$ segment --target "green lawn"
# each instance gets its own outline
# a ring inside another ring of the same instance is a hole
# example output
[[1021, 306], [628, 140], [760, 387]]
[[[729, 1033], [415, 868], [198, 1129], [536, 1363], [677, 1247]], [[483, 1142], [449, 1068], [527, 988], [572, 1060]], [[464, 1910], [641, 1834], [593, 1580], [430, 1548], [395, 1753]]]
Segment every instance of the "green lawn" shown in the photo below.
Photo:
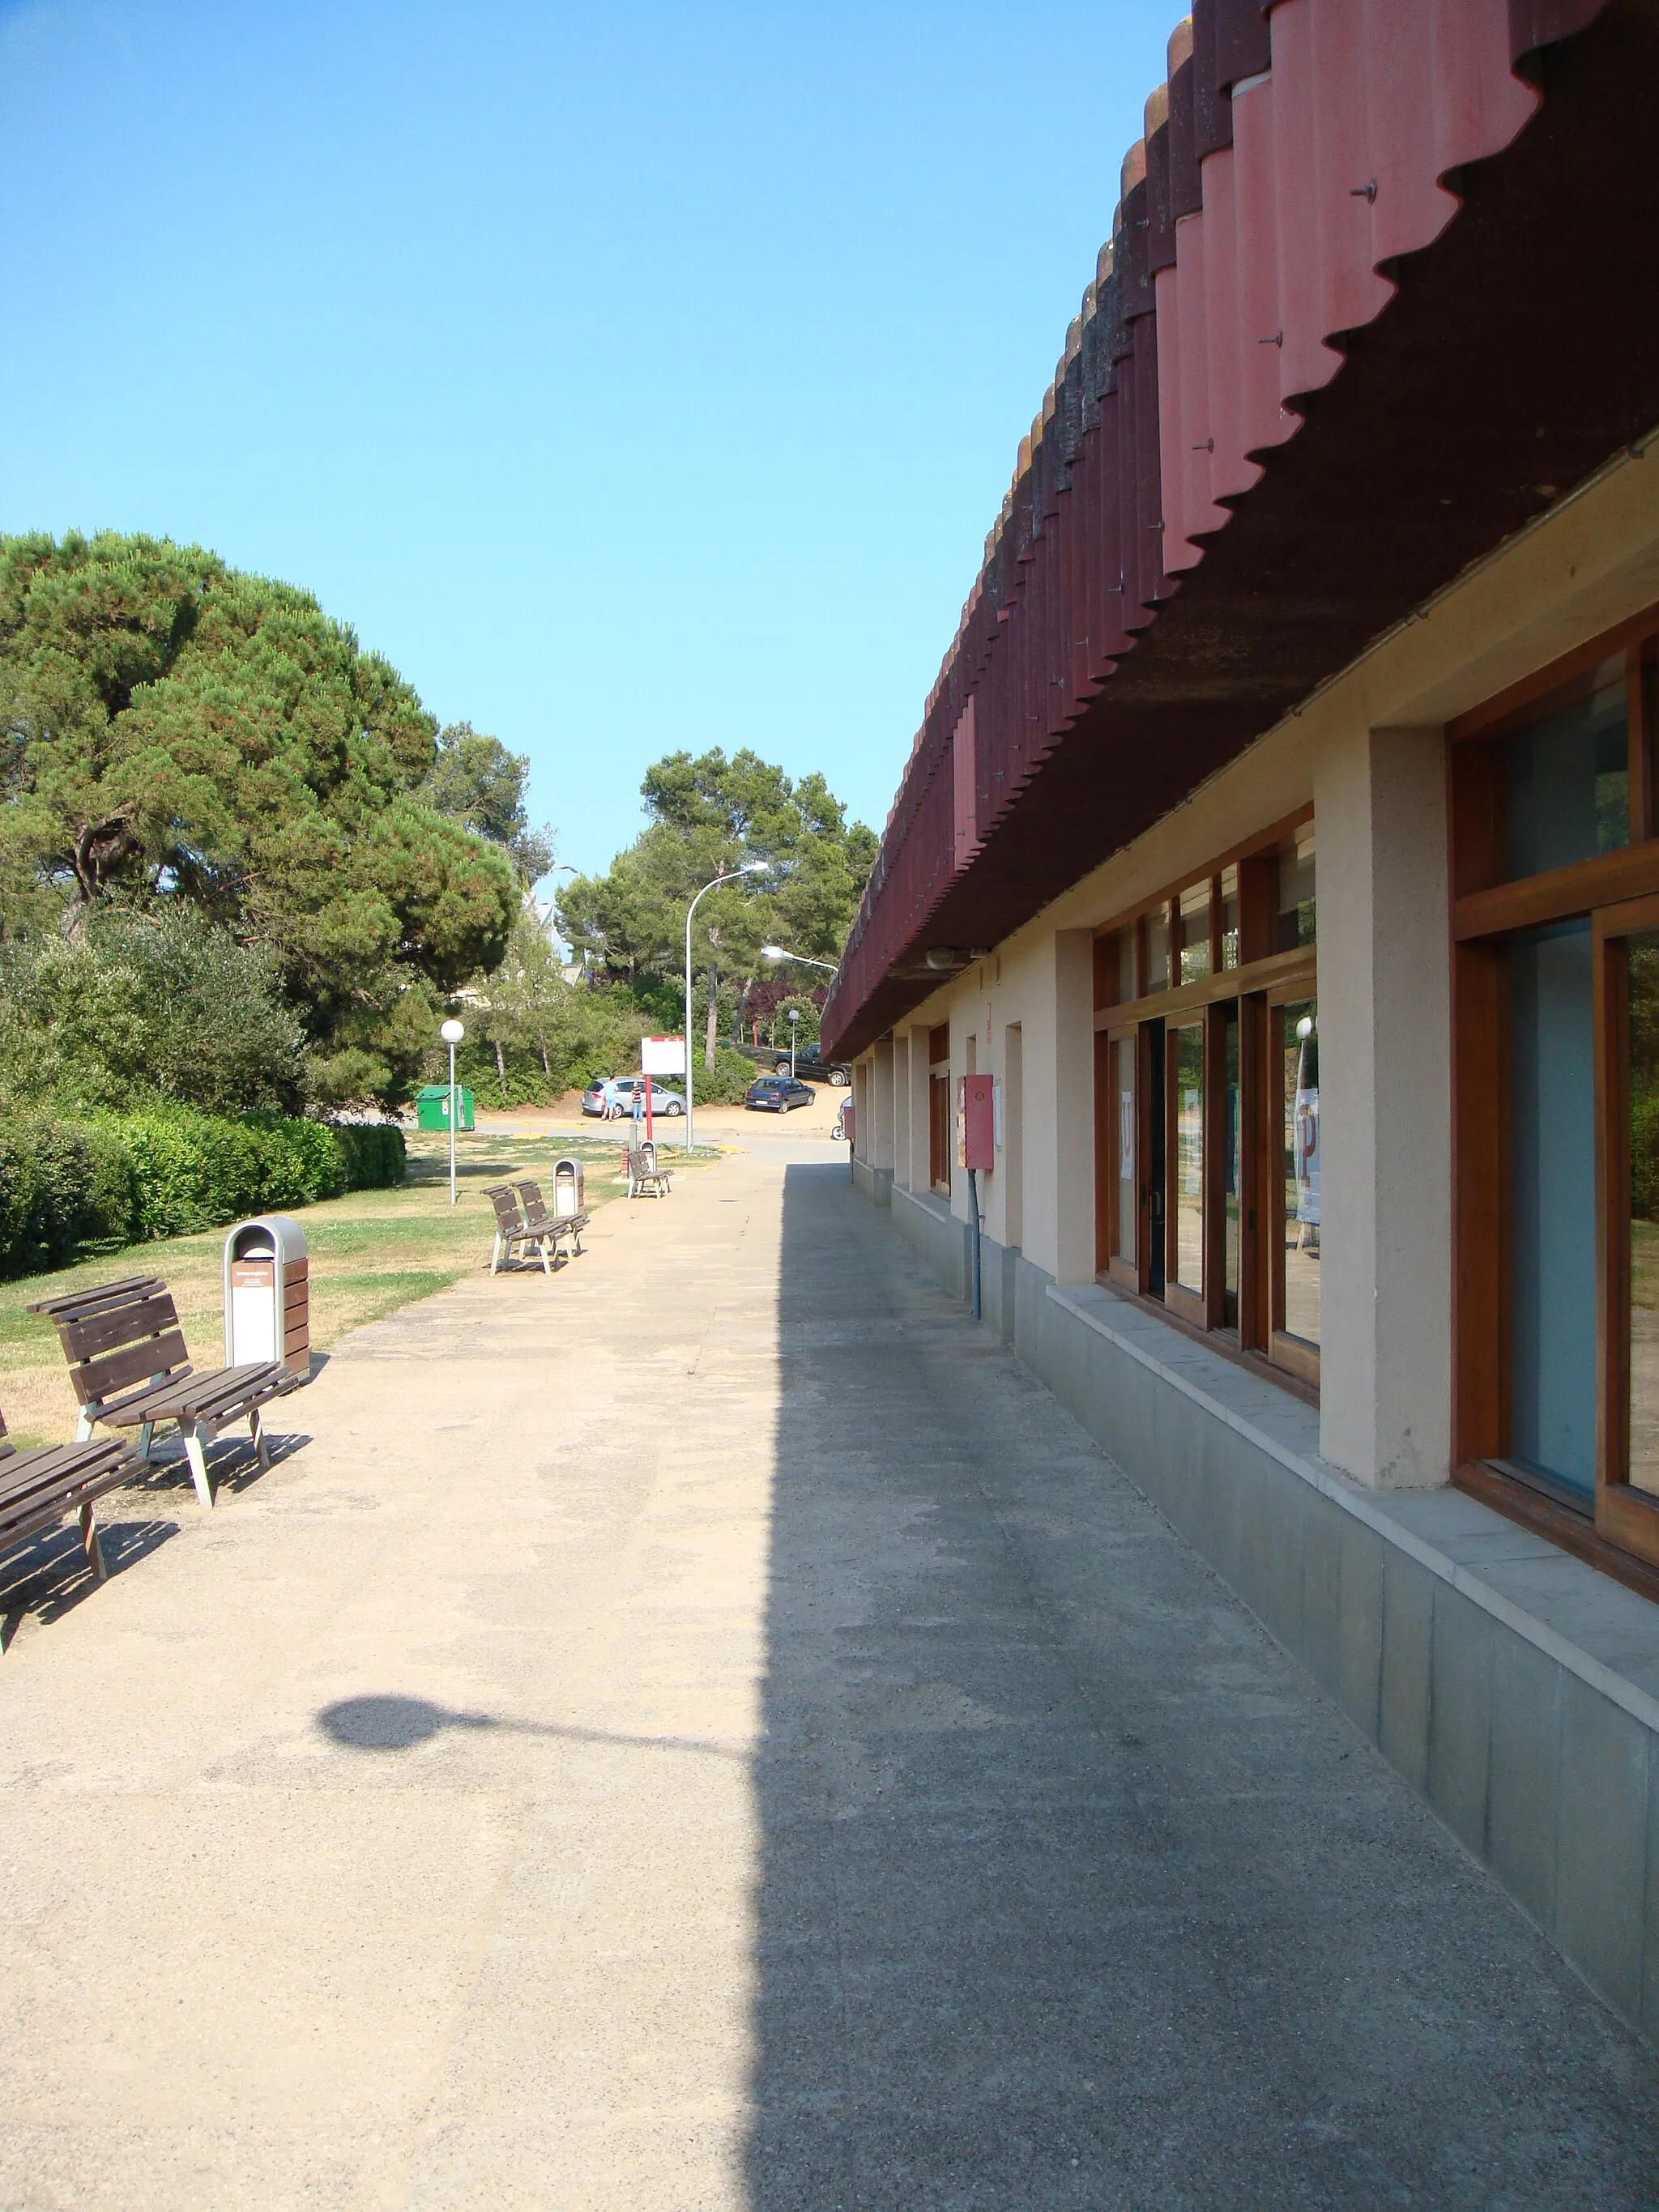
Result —
[[[536, 1176], [550, 1205], [553, 1161], [567, 1154], [583, 1160], [589, 1212], [626, 1189], [613, 1176], [622, 1151], [620, 1138], [526, 1137], [482, 1132], [457, 1138], [459, 1204], [448, 1205], [447, 1137], [415, 1132], [409, 1136], [409, 1180], [395, 1189], [358, 1192], [305, 1208], [297, 1216], [306, 1232], [310, 1260], [312, 1345], [325, 1351], [343, 1334], [488, 1266], [494, 1221], [486, 1188], [507, 1178]], [[173, 1289], [192, 1358], [204, 1368], [222, 1362], [222, 1228], [106, 1255], [53, 1273], [0, 1283], [0, 1412], [18, 1443], [64, 1441], [73, 1436], [76, 1412], [54, 1328], [25, 1310], [28, 1303], [67, 1289], [140, 1272], [161, 1274]], [[691, 1164], [702, 1167], [720, 1155], [701, 1146]]]

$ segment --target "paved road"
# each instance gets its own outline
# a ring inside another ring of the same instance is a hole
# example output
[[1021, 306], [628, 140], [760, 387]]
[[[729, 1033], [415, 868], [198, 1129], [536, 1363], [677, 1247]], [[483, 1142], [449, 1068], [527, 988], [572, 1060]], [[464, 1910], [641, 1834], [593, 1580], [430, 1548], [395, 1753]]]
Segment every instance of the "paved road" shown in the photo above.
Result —
[[0, 2205], [866, 2212], [866, 2208], [1638, 2207], [1656, 2201], [1659, 2071], [1038, 1388], [936, 1293], [847, 1185], [843, 1152], [761, 1139], [665, 1204], [607, 1208], [588, 1256], [556, 1279], [474, 1279], [348, 1340], [291, 1414], [309, 1433], [266, 1478], [240, 1477], [209, 1519], [171, 1476], [121, 1512], [125, 1571], [79, 1603], [55, 1553], [0, 1672], [7, 2063], [0, 2086]]

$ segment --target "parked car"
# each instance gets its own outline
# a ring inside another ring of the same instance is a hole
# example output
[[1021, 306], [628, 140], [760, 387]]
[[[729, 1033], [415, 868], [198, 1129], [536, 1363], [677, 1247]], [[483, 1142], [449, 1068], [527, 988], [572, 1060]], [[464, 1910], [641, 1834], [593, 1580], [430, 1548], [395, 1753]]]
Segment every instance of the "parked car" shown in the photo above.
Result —
[[[635, 1094], [643, 1090], [645, 1078], [641, 1075], [596, 1079], [583, 1095], [581, 1108], [583, 1114], [606, 1119], [631, 1117]], [[671, 1117], [685, 1114], [684, 1096], [665, 1088], [659, 1079], [652, 1078], [652, 1113]]]
[[[824, 1062], [819, 1059], [817, 1045], [802, 1046], [796, 1054], [795, 1075], [828, 1083], [833, 1087], [846, 1088], [851, 1085], [850, 1063]], [[790, 1073], [790, 1055], [787, 1048], [751, 1045], [738, 1040], [730, 1048], [759, 1065], [782, 1074]]]
[[746, 1109], [786, 1113], [797, 1107], [812, 1104], [816, 1092], [799, 1079], [792, 1079], [786, 1074], [758, 1077], [749, 1087], [745, 1098]]
[[[821, 1060], [816, 1042], [802, 1048], [796, 1053], [794, 1072], [797, 1078], [823, 1081], [836, 1088], [848, 1088], [851, 1083], [851, 1064]], [[777, 1060], [777, 1072], [788, 1072], [788, 1054], [784, 1053]]]

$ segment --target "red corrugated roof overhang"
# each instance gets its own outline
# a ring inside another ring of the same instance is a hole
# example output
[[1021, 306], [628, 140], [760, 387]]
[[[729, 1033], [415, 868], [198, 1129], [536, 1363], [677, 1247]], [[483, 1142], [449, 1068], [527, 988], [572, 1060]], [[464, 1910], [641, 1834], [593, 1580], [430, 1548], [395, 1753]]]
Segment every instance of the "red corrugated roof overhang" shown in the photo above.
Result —
[[1659, 420], [1659, 7], [1641, 0], [1200, 0], [1192, 42], [1115, 223], [1115, 258], [1074, 331], [1039, 441], [1017, 484], [933, 696], [822, 1024], [829, 1050], [858, 1053], [939, 985], [927, 949], [994, 945], [1161, 817], [1377, 635]]

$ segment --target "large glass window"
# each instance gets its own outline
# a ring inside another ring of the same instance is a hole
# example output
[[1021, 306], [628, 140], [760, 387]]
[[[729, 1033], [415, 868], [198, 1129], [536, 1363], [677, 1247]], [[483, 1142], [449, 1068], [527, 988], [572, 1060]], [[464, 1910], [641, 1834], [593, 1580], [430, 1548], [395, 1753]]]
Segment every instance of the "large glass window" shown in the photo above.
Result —
[[1599, 671], [1585, 685], [1587, 695], [1509, 738], [1504, 746], [1504, 797], [1508, 874], [1512, 879], [1564, 866], [1626, 845], [1630, 832], [1626, 690], [1622, 661]]
[[1284, 952], [1316, 943], [1316, 856], [1312, 823], [1297, 832], [1293, 846], [1281, 856], [1279, 874], [1279, 890], [1276, 949]]
[[1659, 855], [1652, 798], [1658, 612], [1649, 635], [1540, 674], [1531, 704], [1502, 699], [1451, 726], [1454, 1112], [1455, 1464], [1459, 1481], [1577, 1547], [1634, 1575], [1608, 1547], [1659, 1567]]
[[1240, 957], [1239, 871], [1236, 863], [1223, 869], [1220, 878], [1220, 927], [1223, 968], [1231, 969], [1238, 966]]
[[1291, 1002], [1283, 1009], [1280, 1025], [1279, 1128], [1282, 1141], [1279, 1160], [1283, 1189], [1277, 1328], [1311, 1346], [1320, 1344], [1321, 1141], [1317, 1002], [1312, 999]]
[[1627, 1030], [1628, 1078], [1626, 1113], [1629, 1158], [1628, 1481], [1647, 1493], [1659, 1495], [1659, 931], [1633, 933], [1627, 941]]
[[1171, 1029], [1169, 1033], [1173, 1138], [1170, 1152], [1174, 1279], [1182, 1288], [1201, 1298], [1205, 1282], [1205, 1065], [1203, 1024], [1200, 1023]]
[[1161, 908], [1147, 917], [1146, 925], [1147, 952], [1146, 987], [1149, 992], [1163, 990], [1168, 987], [1170, 979], [1169, 917], [1167, 908]]
[[1211, 973], [1210, 907], [1210, 887], [1206, 881], [1182, 893], [1176, 908], [1180, 937], [1179, 982], [1185, 984], [1200, 980]]
[[1586, 918], [1522, 933], [1507, 944], [1510, 1048], [1511, 1461], [1590, 1496], [1595, 1479], [1595, 1257], [1591, 928]]
[[1113, 1256], [1131, 1268], [1136, 1264], [1138, 1215], [1136, 1044], [1133, 1036], [1116, 1040], [1110, 1048], [1113, 1100], [1113, 1143], [1116, 1192], [1114, 1224]]

